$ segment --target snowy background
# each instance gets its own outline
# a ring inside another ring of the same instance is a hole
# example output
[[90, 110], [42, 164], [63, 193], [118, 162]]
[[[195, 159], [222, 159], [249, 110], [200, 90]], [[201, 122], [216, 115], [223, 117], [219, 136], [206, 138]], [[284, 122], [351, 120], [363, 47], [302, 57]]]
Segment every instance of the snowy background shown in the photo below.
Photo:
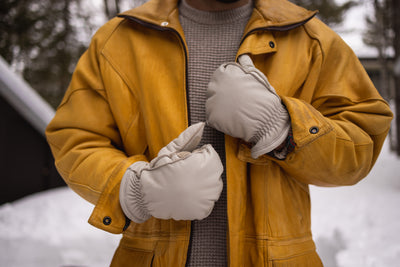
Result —
[[328, 267], [338, 266], [343, 267], [393, 267], [400, 266], [400, 207], [400, 159], [389, 151], [389, 146], [387, 141], [376, 164], [369, 175], [356, 185], [348, 187], [327, 188], [311, 187], [312, 213], [312, 228], [318, 251], [323, 260], [324, 264]]
[[[313, 231], [319, 253], [326, 267], [391, 267], [400, 266], [400, 159], [389, 151], [389, 144], [385, 143], [382, 153], [370, 175], [358, 184], [350, 187], [327, 188], [311, 187]], [[69, 266], [82, 267], [108, 267], [121, 236], [107, 233], [92, 227], [87, 221], [93, 207], [66, 187], [32, 195], [11, 203], [0, 206], [0, 266], [9, 267], [65, 267]], [[346, 21], [337, 31], [359, 56], [376, 55], [375, 51], [362, 45], [360, 33], [364, 28], [364, 15], [371, 10], [369, 4], [362, 2], [359, 7], [352, 10], [347, 14]]]

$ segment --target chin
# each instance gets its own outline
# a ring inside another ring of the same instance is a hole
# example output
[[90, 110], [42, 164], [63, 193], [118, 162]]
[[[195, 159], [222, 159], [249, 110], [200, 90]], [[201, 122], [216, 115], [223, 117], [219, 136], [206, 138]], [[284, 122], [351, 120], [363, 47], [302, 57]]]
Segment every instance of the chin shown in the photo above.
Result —
[[215, 0], [222, 3], [234, 3], [240, 1], [238, 0]]

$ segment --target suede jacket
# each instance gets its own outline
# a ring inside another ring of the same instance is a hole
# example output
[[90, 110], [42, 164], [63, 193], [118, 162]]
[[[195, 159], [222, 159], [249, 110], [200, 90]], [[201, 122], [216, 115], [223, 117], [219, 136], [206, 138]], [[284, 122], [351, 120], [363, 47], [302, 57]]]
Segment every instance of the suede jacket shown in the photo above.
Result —
[[[296, 147], [283, 161], [265, 154], [257, 159], [251, 158], [249, 145], [242, 141], [225, 135], [227, 186], [227, 207], [228, 219], [227, 240], [229, 266], [321, 266], [311, 234], [309, 185], [328, 186], [354, 185], [368, 174], [376, 160], [389, 129], [392, 115], [388, 105], [380, 96], [354, 53], [341, 38], [316, 18], [314, 13], [283, 0], [255, 0], [253, 13], [245, 30], [237, 55], [249, 53], [256, 67], [264, 73], [281, 98], [289, 113]], [[109, 232], [124, 235], [113, 259], [112, 266], [184, 266], [190, 241], [191, 221], [160, 220], [153, 218], [139, 225], [126, 219], [119, 204], [119, 184], [126, 169], [135, 161], [149, 161], [157, 155], [158, 151], [176, 137], [190, 125], [186, 86], [188, 52], [182, 28], [179, 22], [177, 0], [150, 0], [146, 4], [121, 14], [107, 23], [95, 34], [89, 47], [78, 63], [68, 90], [46, 132], [48, 141], [53, 152], [58, 170], [70, 188], [95, 206], [88, 223]]]

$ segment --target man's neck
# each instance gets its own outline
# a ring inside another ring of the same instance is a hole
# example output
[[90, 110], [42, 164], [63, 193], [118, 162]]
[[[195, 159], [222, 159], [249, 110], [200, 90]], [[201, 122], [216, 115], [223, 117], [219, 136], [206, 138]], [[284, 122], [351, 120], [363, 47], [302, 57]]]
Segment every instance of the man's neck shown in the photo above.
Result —
[[208, 11], [220, 11], [232, 9], [240, 7], [248, 3], [251, 0], [238, 0], [237, 2], [231, 3], [226, 3], [220, 2], [216, 0], [186, 0], [187, 4], [188, 4], [194, 8], [201, 10]]

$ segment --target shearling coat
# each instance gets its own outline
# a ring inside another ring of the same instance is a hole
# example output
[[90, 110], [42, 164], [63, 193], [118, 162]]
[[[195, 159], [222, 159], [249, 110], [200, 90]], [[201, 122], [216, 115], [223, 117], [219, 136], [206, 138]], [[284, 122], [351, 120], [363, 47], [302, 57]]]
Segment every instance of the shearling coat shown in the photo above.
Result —
[[[321, 266], [311, 234], [309, 184], [324, 186], [353, 185], [367, 175], [377, 158], [389, 128], [392, 115], [387, 103], [380, 96], [352, 50], [333, 32], [315, 17], [315, 12], [308, 11], [283, 0], [257, 0], [236, 56], [245, 53], [250, 54], [257, 68], [265, 74], [281, 98], [289, 113], [296, 148], [284, 161], [265, 155], [255, 160], [251, 158], [249, 145], [240, 140], [225, 135], [227, 185], [228, 239], [229, 266]], [[152, 218], [140, 225], [126, 220], [119, 204], [119, 185], [126, 168], [136, 161], [150, 161], [161, 149], [190, 125], [186, 91], [187, 59], [188, 55], [185, 39], [178, 17], [177, 0], [151, 0], [142, 6], [124, 13], [108, 22], [95, 34], [89, 47], [78, 63], [70, 85], [46, 133], [60, 173], [71, 188], [95, 206], [88, 223], [111, 233], [124, 234], [113, 260], [112, 266], [184, 266], [190, 239], [190, 221], [161, 220]]]

